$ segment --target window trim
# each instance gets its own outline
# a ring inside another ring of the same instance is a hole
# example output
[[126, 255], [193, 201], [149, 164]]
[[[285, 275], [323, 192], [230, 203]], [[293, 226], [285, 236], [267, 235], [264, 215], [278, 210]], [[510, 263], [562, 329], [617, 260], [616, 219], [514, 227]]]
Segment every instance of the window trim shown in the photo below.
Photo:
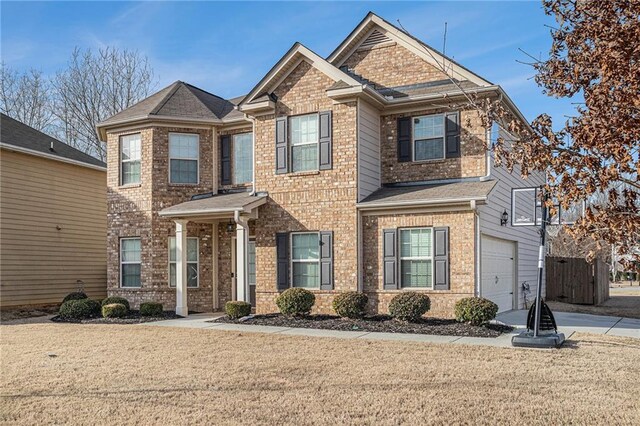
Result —
[[[320, 171], [320, 114], [318, 110], [317, 112], [293, 115], [287, 116], [287, 139], [288, 159], [290, 163], [290, 168], [289, 173], [291, 174], [306, 173]], [[310, 142], [294, 145], [292, 141], [292, 129], [291, 122], [292, 118], [297, 118], [304, 117], [307, 116], [316, 116], [317, 122], [317, 137], [315, 142]], [[316, 163], [316, 167], [312, 169], [294, 171], [293, 155], [293, 147], [306, 146], [311, 145], [314, 144], [317, 148]]]
[[[168, 149], [167, 156], [168, 154], [168, 171], [169, 185], [174, 186], [195, 186], [200, 184], [200, 175], [199, 171], [200, 163], [200, 133], [176, 132], [169, 132], [168, 135], [167, 145]], [[196, 182], [188, 182], [184, 183], [176, 182], [172, 182], [171, 171], [171, 159], [180, 160], [185, 160], [194, 161], [194, 158], [178, 157], [172, 157], [171, 154], [170, 145], [171, 135], [180, 135], [197, 136], [197, 157], [195, 160], [197, 165], [196, 168]]]
[[[140, 273], [140, 286], [123, 286], [123, 264], [137, 264], [142, 265], [142, 238], [139, 236], [134, 236], [132, 237], [121, 237], [119, 240], [119, 265], [120, 275], [119, 284], [119, 288], [126, 289], [137, 289], [142, 288], [142, 267]], [[122, 240], [140, 240], [140, 253], [141, 257], [140, 261], [136, 262], [124, 262], [122, 254], [123, 247]]]
[[[320, 235], [320, 231], [299, 231], [297, 232], [290, 232], [289, 235], [289, 266], [290, 270], [289, 283], [289, 288], [303, 288], [309, 290], [321, 290], [321, 279], [320, 275], [321, 263], [321, 256]], [[294, 286], [294, 271], [293, 267], [294, 263], [293, 254], [294, 249], [293, 242], [293, 235], [304, 235], [307, 234], [316, 234], [318, 241], [318, 260], [295, 260], [296, 263], [316, 263], [318, 266], [318, 283], [317, 287], [310, 287]]]
[[[255, 166], [254, 151], [255, 138], [254, 137], [253, 131], [248, 131], [231, 135], [232, 149], [232, 157], [231, 161], [232, 169], [232, 174], [231, 179], [232, 185], [241, 185], [252, 184], [253, 180], [254, 170], [253, 170]], [[237, 182], [235, 174], [236, 168], [236, 163], [235, 165], [236, 157], [235, 152], [236, 136], [247, 135], [247, 134], [251, 135], [251, 165], [252, 169], [251, 178], [249, 181], [241, 182]]]
[[[411, 148], [412, 162], [418, 163], [440, 161], [447, 159], [446, 144], [446, 120], [445, 113], [436, 113], [434, 114], [428, 114], [416, 116], [411, 116]], [[442, 117], [443, 126], [442, 127], [442, 134], [443, 156], [439, 158], [416, 160], [415, 155], [415, 145], [416, 141], [419, 141], [431, 139], [436, 139], [436, 137], [429, 138], [425, 139], [415, 139], [415, 125], [414, 120], [426, 117], [434, 117], [438, 116]]]
[[[399, 289], [402, 290], [408, 289], [413, 291], [418, 290], [435, 290], [435, 231], [435, 227], [415, 226], [417, 227], [409, 227], [397, 228], [398, 235], [397, 238], [397, 252], [399, 279]], [[401, 249], [402, 247], [402, 231], [421, 230], [428, 230], [431, 232], [431, 257], [403, 257]], [[431, 285], [426, 287], [422, 287], [404, 286], [403, 279], [402, 262], [405, 260], [430, 260], [432, 265], [431, 272]]]
[[[118, 151], [119, 163], [118, 161], [119, 169], [119, 187], [133, 187], [140, 186], [142, 182], [142, 137], [140, 132], [134, 132], [132, 133], [122, 134], [118, 136]], [[140, 157], [138, 160], [122, 160], [122, 137], [133, 136], [135, 135], [139, 135], [140, 151]], [[140, 164], [140, 177], [138, 182], [124, 184], [123, 179], [123, 170], [122, 166], [123, 162], [133, 162], [138, 161]]]
[[[196, 263], [196, 286], [188, 286], [187, 282], [187, 288], [190, 289], [200, 288], [199, 252], [199, 237], [187, 237], [187, 240], [191, 239], [195, 239], [197, 248], [196, 251], [196, 261], [192, 262], [187, 261], [187, 266], [191, 263], [191, 264]], [[175, 264], [177, 265], [177, 261], [171, 261], [171, 246], [170, 242], [172, 238], [176, 239], [176, 236], [169, 236], [168, 239], [168, 285], [170, 289], [176, 289], [177, 285], [171, 286], [171, 264]], [[177, 273], [177, 266], [176, 267], [176, 275]]]

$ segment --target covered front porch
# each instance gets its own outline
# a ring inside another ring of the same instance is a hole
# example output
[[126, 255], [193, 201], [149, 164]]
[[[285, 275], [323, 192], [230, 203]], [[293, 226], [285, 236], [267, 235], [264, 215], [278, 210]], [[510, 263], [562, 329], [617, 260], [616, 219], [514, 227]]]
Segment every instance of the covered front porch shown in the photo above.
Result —
[[159, 212], [160, 217], [173, 220], [175, 224], [175, 262], [176, 314], [184, 317], [188, 316], [188, 271], [189, 261], [187, 248], [188, 244], [187, 223], [192, 222], [203, 224], [211, 224], [216, 232], [213, 232], [212, 251], [212, 267], [214, 278], [213, 286], [214, 298], [213, 309], [219, 309], [218, 285], [219, 273], [218, 256], [219, 248], [218, 227], [223, 223], [228, 234], [232, 234], [232, 269], [229, 273], [233, 280], [231, 300], [251, 302], [250, 279], [250, 232], [249, 221], [258, 217], [258, 208], [266, 202], [268, 196], [252, 194], [248, 191], [222, 194], [204, 194], [195, 196], [190, 200], [164, 209]]

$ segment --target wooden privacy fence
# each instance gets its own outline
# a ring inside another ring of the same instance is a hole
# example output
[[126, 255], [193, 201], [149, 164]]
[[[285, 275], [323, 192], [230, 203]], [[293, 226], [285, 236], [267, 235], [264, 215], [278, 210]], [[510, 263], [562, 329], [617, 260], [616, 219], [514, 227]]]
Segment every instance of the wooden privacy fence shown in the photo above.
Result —
[[599, 259], [590, 264], [583, 258], [553, 257], [548, 256], [546, 260], [546, 290], [547, 300], [576, 304], [598, 305], [609, 299], [609, 266], [603, 261]]

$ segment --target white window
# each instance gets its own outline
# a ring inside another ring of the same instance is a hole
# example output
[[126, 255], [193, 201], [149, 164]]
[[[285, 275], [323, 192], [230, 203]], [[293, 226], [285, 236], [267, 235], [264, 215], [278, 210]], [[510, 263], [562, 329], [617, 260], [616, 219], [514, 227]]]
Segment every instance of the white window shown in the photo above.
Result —
[[177, 184], [198, 184], [199, 136], [196, 134], [169, 133], [169, 154], [170, 168], [169, 175], [170, 183]]
[[433, 288], [433, 232], [431, 228], [400, 229], [400, 259], [401, 287]]
[[320, 288], [320, 266], [319, 253], [320, 249], [319, 238], [319, 233], [292, 233], [291, 238], [292, 285], [293, 287], [316, 288]]
[[318, 123], [319, 119], [317, 113], [308, 115], [289, 117], [292, 172], [315, 170], [318, 170], [318, 146], [319, 134]]
[[[198, 237], [187, 237], [187, 287], [198, 287], [198, 276], [199, 246]], [[169, 281], [170, 287], [176, 287], [176, 275], [177, 268], [176, 258], [177, 260], [176, 251], [176, 237], [169, 237]]]
[[137, 184], [141, 181], [140, 177], [141, 161], [141, 139], [140, 134], [124, 135], [120, 137], [121, 181], [121, 185]]
[[141, 240], [138, 236], [134, 238], [122, 238], [120, 241], [121, 287], [132, 288], [141, 287]]
[[413, 118], [413, 147], [414, 161], [420, 161], [437, 159], [441, 159], [445, 158], [445, 136], [444, 138], [445, 127], [444, 114], [435, 114]]
[[233, 135], [233, 182], [236, 184], [248, 183], [252, 182], [253, 174], [253, 133], [245, 133], [241, 134]]

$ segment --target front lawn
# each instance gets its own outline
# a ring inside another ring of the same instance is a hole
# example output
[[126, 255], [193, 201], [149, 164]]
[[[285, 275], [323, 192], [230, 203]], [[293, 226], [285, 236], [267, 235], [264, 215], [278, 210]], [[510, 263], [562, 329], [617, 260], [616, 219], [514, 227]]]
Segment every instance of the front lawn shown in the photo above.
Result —
[[0, 424], [302, 424], [640, 424], [640, 366], [636, 357], [640, 350], [640, 340], [604, 336], [574, 335], [564, 349], [549, 351], [474, 346], [362, 340], [346, 340], [166, 327], [60, 324], [0, 325], [1, 347]]
[[299, 317], [289, 317], [278, 314], [269, 314], [265, 315], [257, 315], [244, 319], [232, 319], [225, 316], [211, 322], [236, 323], [241, 324], [286, 327], [326, 329], [333, 330], [424, 334], [458, 336], [483, 337], [499, 337], [502, 333], [511, 331], [513, 327], [495, 324], [488, 324], [481, 326], [476, 326], [466, 323], [462, 323], [452, 319], [424, 318], [417, 322], [404, 322], [395, 320], [385, 315], [368, 316], [361, 319], [351, 319], [328, 315], [311, 315]]

